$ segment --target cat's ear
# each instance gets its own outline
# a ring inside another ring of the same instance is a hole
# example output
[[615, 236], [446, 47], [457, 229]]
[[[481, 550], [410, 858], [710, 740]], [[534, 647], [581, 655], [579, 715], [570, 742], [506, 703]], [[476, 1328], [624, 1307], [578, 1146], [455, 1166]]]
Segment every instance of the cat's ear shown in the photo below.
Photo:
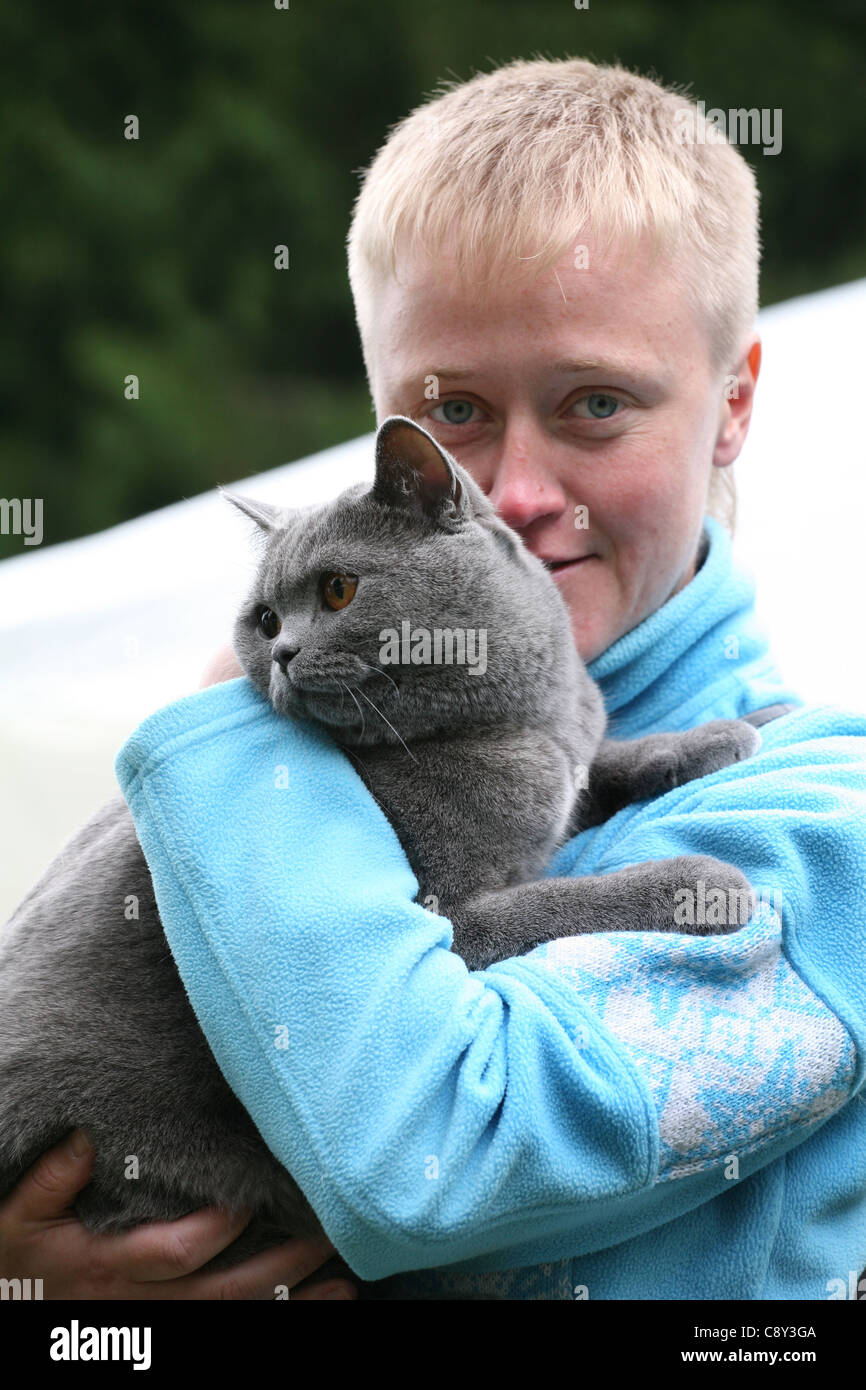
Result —
[[374, 499], [383, 504], [426, 515], [436, 520], [458, 518], [465, 509], [464, 488], [452, 459], [430, 434], [408, 417], [392, 416], [383, 422], [377, 433], [375, 456], [375, 479], [372, 491]]
[[220, 487], [219, 491], [221, 496], [257, 523], [262, 530], [269, 533], [275, 533], [285, 526], [285, 514], [283, 509], [268, 503], [244, 497]]

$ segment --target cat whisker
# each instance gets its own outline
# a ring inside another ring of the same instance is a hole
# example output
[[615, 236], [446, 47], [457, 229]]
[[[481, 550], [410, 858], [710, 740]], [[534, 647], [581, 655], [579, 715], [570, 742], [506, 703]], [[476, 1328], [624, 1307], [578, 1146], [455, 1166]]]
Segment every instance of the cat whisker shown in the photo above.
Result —
[[368, 696], [359, 688], [358, 693], [372, 707], [375, 712], [388, 726], [396, 736], [413, 761], [418, 762], [418, 760], [408, 747], [396, 729], [382, 712]]
[[375, 666], [369, 663], [365, 662], [360, 658], [357, 660], [361, 660], [363, 665], [376, 674], [381, 675], [390, 681], [399, 696], [401, 692], [397, 682], [385, 671], [380, 667]]
[[365, 729], [365, 719], [363, 711], [352, 689], [345, 683], [341, 681], [339, 683], [343, 689], [348, 692], [356, 705], [361, 716], [362, 725], [361, 734], [363, 736]]

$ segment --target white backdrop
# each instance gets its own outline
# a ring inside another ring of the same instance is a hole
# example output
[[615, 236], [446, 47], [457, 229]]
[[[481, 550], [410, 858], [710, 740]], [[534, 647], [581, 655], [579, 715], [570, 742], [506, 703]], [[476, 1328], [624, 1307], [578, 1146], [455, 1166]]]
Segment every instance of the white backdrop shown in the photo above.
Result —
[[[116, 789], [112, 759], [129, 732], [152, 710], [196, 688], [212, 654], [230, 639], [234, 609], [250, 578], [254, 560], [248, 522], [213, 491], [78, 541], [24, 552], [0, 565], [0, 923], [5, 919], [69, 834]], [[866, 447], [858, 410], [866, 379], [863, 341], [866, 322], [865, 280], [764, 310], [760, 317], [764, 356], [750, 436], [735, 469], [740, 503], [735, 549], [757, 578], [759, 603], [780, 664], [806, 697], [866, 709], [866, 655], [861, 616], [866, 587]], [[239, 483], [219, 478], [253, 496], [294, 506], [326, 500], [352, 482], [372, 477], [371, 435]]]

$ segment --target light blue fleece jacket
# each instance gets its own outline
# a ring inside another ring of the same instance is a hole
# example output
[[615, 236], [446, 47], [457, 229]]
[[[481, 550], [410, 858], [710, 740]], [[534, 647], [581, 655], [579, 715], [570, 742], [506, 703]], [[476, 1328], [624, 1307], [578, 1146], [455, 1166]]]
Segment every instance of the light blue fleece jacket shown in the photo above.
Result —
[[400, 1294], [611, 1299], [824, 1299], [849, 1289], [866, 1262], [866, 1105], [861, 1094], [866, 1040], [866, 718], [827, 707], [805, 707], [778, 675], [755, 617], [753, 584], [735, 569], [725, 531], [708, 518], [709, 551], [693, 582], [593, 663], [617, 738], [688, 727], [784, 701], [797, 708], [762, 728], [762, 748], [745, 762], [624, 810], [563, 846], [548, 871], [562, 876], [606, 873], [635, 862], [689, 853], [712, 855], [738, 864], [761, 894], [761, 909], [741, 931], [724, 937], [612, 932], [567, 939], [472, 974], [450, 950], [451, 924], [412, 902], [418, 885], [389, 823], [345, 756], [315, 727], [279, 717], [245, 679], [210, 688], [159, 711], [140, 726], [118, 755], [117, 773], [151, 869], [165, 930], [190, 998], [219, 1064], [271, 1149], [297, 1179], [344, 1259], [365, 1280], [416, 1269], [395, 1284]]

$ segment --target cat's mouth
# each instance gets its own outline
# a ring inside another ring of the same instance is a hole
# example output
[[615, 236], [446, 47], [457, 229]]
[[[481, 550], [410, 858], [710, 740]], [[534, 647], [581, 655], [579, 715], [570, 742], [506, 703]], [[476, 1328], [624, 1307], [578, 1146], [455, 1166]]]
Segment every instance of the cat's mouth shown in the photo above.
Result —
[[398, 687], [398, 681], [389, 676], [386, 681], [374, 681], [373, 677], [385, 673], [358, 660], [357, 664], [334, 666], [327, 670], [295, 670], [291, 664], [286, 672], [273, 669], [269, 697], [277, 712], [301, 716], [332, 727], [346, 729], [362, 723], [362, 718], [374, 720], [389, 690]]
[[337, 728], [347, 728], [359, 723], [359, 705], [364, 709], [365, 703], [356, 682], [339, 684], [336, 680], [307, 685], [300, 685], [284, 679], [271, 682], [270, 701], [278, 713], [309, 719], [315, 722]]

